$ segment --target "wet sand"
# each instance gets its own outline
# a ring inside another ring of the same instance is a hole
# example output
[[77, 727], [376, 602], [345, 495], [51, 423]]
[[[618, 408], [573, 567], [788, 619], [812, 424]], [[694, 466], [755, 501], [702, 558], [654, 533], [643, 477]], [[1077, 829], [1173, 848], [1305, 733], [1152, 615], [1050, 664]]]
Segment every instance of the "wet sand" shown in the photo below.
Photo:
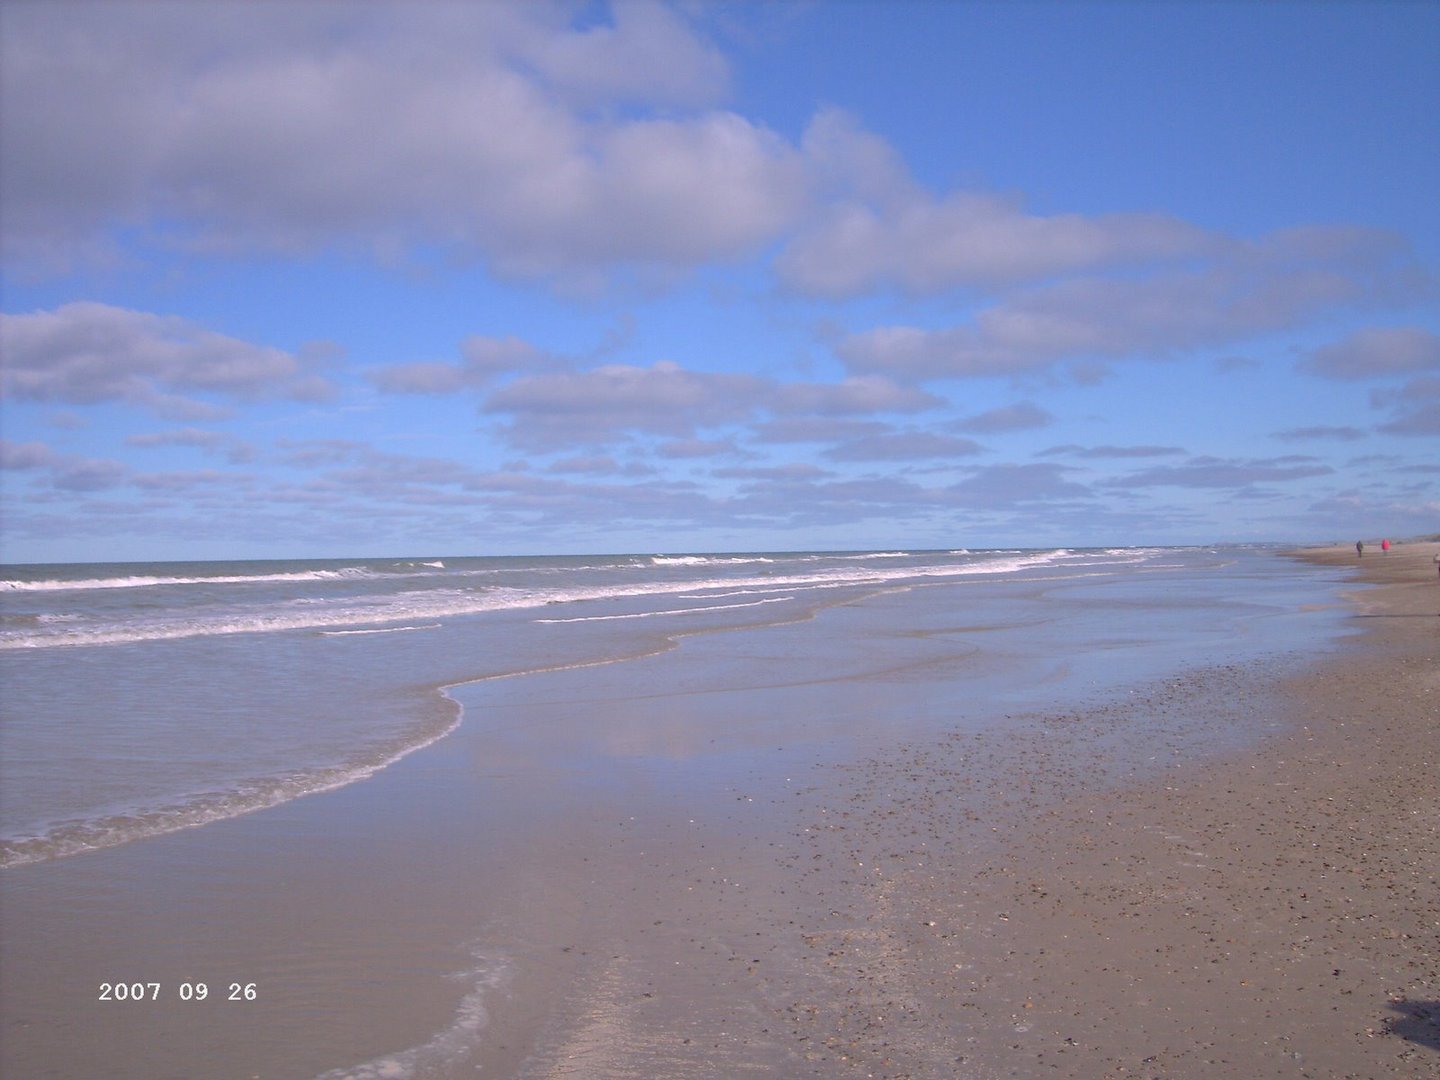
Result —
[[[847, 862], [866, 890], [837, 888], [843, 911], [808, 932], [826, 975], [791, 1014], [819, 1074], [900, 1077], [1426, 1077], [1440, 1072], [1440, 593], [1431, 543], [1369, 551], [1361, 562], [1350, 548], [1306, 550], [1297, 557], [1328, 566], [1354, 565], [1357, 578], [1375, 586], [1353, 592], [1355, 635], [1336, 653], [1268, 693], [1263, 669], [1217, 669], [1158, 686], [1137, 699], [1049, 719], [1072, 732], [1063, 755], [1036, 745], [988, 810], [962, 798], [969, 759], [986, 750], [964, 738], [911, 747], [855, 767], [841, 823], [816, 815], [815, 859], [831, 865]], [[1141, 710], [1183, 717], [1181, 728], [1235, 707], [1273, 712], [1272, 733], [1258, 746], [1197, 767], [1186, 765], [1116, 787], [1093, 782], [1083, 752]], [[988, 831], [998, 838], [988, 852], [975, 841]]]

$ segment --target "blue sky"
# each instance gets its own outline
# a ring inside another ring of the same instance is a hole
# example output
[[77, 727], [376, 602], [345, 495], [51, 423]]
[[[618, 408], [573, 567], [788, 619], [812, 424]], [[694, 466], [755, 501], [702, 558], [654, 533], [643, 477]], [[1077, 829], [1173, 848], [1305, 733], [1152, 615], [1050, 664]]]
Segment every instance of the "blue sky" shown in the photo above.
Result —
[[682, 3], [678, 4], [8, 2], [0, 10], [0, 238], [3, 242], [0, 558], [7, 562], [313, 556], [1191, 543], [1401, 536], [1440, 531], [1440, 63], [1440, 5], [1417, 3]]

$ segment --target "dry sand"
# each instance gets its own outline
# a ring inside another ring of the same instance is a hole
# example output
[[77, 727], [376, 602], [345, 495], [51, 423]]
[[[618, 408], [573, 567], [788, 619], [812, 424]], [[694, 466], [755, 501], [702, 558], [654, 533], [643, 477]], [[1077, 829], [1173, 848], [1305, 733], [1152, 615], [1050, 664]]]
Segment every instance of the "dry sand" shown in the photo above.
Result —
[[[1307, 550], [1297, 557], [1327, 565], [1351, 565], [1370, 587], [1353, 593], [1355, 636], [1303, 674], [1276, 687], [1261, 669], [1221, 668], [1170, 681], [1137, 699], [1045, 721], [1082, 733], [1058, 754], [1046, 744], [1042, 722], [1007, 781], [986, 793], [967, 791], [967, 762], [988, 747], [959, 736], [937, 745], [911, 746], [846, 771], [844, 801], [814, 799], [796, 867], [814, 902], [804, 934], [812, 990], [778, 1006], [808, 1075], [889, 1077], [1432, 1078], [1440, 1075], [1440, 586], [1429, 542], [1355, 555], [1353, 547]], [[1093, 774], [1106, 733], [1121, 730], [1139, 708], [1176, 717], [1176, 734], [1222, 709], [1251, 709], [1273, 729], [1258, 745], [1203, 765], [1152, 769], [1147, 777], [1118, 785]]]

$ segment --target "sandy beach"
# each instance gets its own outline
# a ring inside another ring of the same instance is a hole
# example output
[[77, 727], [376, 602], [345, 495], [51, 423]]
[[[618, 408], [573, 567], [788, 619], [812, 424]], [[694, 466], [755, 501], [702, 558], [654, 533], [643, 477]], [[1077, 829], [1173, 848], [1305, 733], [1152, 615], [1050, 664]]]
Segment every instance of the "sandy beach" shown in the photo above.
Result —
[[[784, 806], [759, 807], [742, 786], [698, 847], [669, 828], [639, 828], [649, 862], [620, 904], [642, 906], [647, 922], [609, 939], [610, 955], [556, 1002], [548, 1023], [531, 1027], [521, 1059], [492, 1062], [501, 1076], [761, 1076], [1177, 1078], [1432, 1077], [1440, 1066], [1440, 794], [1435, 781], [1440, 722], [1440, 586], [1434, 581], [1433, 545], [1414, 545], [1353, 567], [1367, 587], [1347, 595], [1354, 632], [1335, 650], [1278, 681], [1266, 660], [1195, 670], [1091, 707], [1015, 716], [1005, 739], [960, 731], [888, 744], [872, 757], [820, 767]], [[1243, 748], [1196, 766], [1194, 749], [1237, 727], [1255, 735]], [[1353, 549], [1310, 549], [1295, 557], [1331, 567], [1355, 563]], [[594, 856], [623, 862], [634, 851], [622, 839]], [[753, 824], [756, 817], [793, 822], [781, 837]], [[502, 1032], [514, 999], [497, 1002], [492, 1020]], [[1129, 746], [1140, 716], [1153, 736]]]
[[[690, 635], [638, 658], [451, 687], [465, 720], [453, 733], [364, 781], [257, 813], [4, 873], [4, 1074], [29, 1077], [402, 1078], [975, 1078], [1433, 1077], [1440, 1066], [1440, 793], [1437, 789], [1440, 603], [1431, 543], [1354, 556], [1353, 547], [1303, 552], [1324, 570], [1279, 566], [1280, 555], [1177, 577], [1039, 577], [986, 602], [988, 586], [950, 585], [866, 593], [790, 622]], [[97, 1002], [96, 986], [123, 978], [162, 986], [158, 1000]], [[174, 995], [203, 978], [215, 991], [203, 1005]], [[1336, 575], [1354, 575], [1357, 587], [1336, 600]], [[227, 1000], [230, 986], [254, 986], [254, 999]], [[1232, 650], [1215, 627], [1254, 640]], [[1220, 620], [1195, 621], [1208, 603]]]
[[1308, 549], [1297, 557], [1328, 566], [1350, 566], [1369, 587], [1351, 594], [1356, 632], [1340, 650], [1262, 700], [1264, 671], [1217, 670], [1161, 688], [1146, 698], [1051, 720], [1090, 728], [1089, 743], [1132, 710], [1174, 711], [1196, 724], [1226, 706], [1276, 710], [1274, 732], [1258, 746], [1210, 764], [1096, 792], [1082, 762], [1037, 752], [1012, 780], [1010, 796], [979, 825], [1009, 838], [977, 859], [976, 828], [953, 803], [972, 749], [963, 738], [874, 761], [858, 769], [842, 832], [817, 831], [817, 858], [849, 861], [869, 896], [812, 936], [831, 981], [794, 1013], [816, 1060], [852, 1064], [856, 1075], [894, 1077], [1433, 1077], [1440, 1068], [1440, 786], [1440, 598], [1431, 543], [1378, 551], [1378, 543], [1359, 561], [1352, 548]]

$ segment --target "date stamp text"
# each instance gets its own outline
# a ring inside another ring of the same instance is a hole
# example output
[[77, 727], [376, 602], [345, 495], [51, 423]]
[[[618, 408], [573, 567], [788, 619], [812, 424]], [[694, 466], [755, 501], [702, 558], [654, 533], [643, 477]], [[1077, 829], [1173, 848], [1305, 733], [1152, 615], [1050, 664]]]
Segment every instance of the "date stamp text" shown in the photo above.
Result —
[[185, 1002], [202, 1002], [208, 1000], [236, 1002], [252, 1002], [258, 999], [258, 987], [256, 983], [231, 982], [227, 984], [219, 984], [213, 989], [205, 982], [183, 982], [168, 987], [160, 982], [100, 982], [98, 1000], [102, 1002], [151, 1002], [174, 996]]

